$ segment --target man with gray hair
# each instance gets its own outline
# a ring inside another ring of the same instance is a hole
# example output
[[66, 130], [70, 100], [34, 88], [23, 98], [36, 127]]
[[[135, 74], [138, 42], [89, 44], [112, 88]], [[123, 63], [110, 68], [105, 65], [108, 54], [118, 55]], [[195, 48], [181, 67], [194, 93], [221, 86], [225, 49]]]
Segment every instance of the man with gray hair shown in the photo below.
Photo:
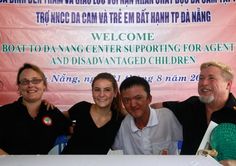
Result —
[[155, 108], [166, 107], [172, 110], [175, 115], [182, 125], [183, 129], [183, 144], [181, 154], [196, 154], [197, 150], [211, 120], [219, 124], [222, 123], [232, 123], [236, 124], [236, 100], [231, 91], [233, 80], [234, 75], [232, 69], [228, 66], [222, 63], [218, 62], [206, 62], [201, 65], [200, 70], [200, 75], [198, 85], [198, 90], [199, 96], [193, 96], [184, 101], [180, 102], [176, 101], [172, 101], [160, 103], [155, 103], [150, 106]]

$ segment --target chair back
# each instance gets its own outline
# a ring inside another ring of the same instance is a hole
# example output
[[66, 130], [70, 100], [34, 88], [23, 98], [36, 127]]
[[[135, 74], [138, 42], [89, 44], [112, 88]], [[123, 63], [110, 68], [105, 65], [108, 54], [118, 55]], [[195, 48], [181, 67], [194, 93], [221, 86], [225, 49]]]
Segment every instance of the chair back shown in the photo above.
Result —
[[50, 150], [48, 154], [55, 155], [61, 154], [62, 151], [67, 144], [68, 140], [68, 136], [66, 135], [61, 135], [59, 136], [58, 136], [54, 144], [54, 147]]

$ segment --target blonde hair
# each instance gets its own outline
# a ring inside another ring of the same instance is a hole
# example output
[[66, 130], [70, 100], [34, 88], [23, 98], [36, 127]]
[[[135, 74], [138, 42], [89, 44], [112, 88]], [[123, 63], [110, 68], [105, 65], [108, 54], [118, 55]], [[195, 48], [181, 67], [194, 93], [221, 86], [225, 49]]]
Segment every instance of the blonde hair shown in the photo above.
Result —
[[47, 80], [45, 75], [41, 69], [37, 66], [33, 64], [28, 63], [24, 63], [22, 67], [19, 68], [17, 75], [17, 79], [16, 81], [18, 86], [20, 83], [20, 74], [26, 69], [31, 69], [38, 73], [42, 78], [43, 80], [43, 82], [47, 89]]
[[224, 78], [228, 81], [233, 81], [234, 77], [234, 75], [233, 70], [229, 66], [225, 64], [220, 62], [210, 61], [211, 62], [206, 62], [202, 64], [201, 63], [200, 70], [210, 67], [211, 66], [212, 66], [216, 67], [220, 69], [223, 77]]

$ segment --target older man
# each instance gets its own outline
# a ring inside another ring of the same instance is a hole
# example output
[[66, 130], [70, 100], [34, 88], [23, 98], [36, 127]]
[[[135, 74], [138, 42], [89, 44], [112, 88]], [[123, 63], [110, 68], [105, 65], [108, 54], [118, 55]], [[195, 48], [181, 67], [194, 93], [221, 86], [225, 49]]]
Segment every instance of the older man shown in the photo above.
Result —
[[201, 65], [200, 70], [200, 76], [198, 84], [198, 90], [199, 96], [193, 96], [184, 101], [180, 102], [170, 102], [156, 103], [152, 104], [152, 107], [157, 108], [164, 106], [172, 110], [183, 127], [183, 145], [182, 149], [181, 154], [196, 154], [196, 153], [210, 121], [213, 121], [217, 123], [236, 123], [236, 100], [231, 92], [231, 88], [234, 76], [231, 68], [223, 63], [217, 62], [206, 62]]

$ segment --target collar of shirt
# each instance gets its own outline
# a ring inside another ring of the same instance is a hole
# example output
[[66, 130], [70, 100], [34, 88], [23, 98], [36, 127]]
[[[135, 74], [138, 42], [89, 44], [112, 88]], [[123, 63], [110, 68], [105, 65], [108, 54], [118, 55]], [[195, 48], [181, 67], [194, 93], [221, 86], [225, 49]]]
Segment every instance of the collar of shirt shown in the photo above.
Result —
[[233, 94], [231, 93], [230, 93], [227, 101], [224, 107], [234, 109], [232, 110], [236, 110], [236, 100]]
[[[144, 128], [151, 127], [157, 125], [159, 121], [156, 114], [157, 114], [156, 110], [150, 107], [150, 114], [148, 123], [146, 127]], [[140, 130], [141, 129], [137, 128], [137, 126], [136, 126], [133, 118], [131, 118], [131, 128], [132, 132], [136, 132]]]

